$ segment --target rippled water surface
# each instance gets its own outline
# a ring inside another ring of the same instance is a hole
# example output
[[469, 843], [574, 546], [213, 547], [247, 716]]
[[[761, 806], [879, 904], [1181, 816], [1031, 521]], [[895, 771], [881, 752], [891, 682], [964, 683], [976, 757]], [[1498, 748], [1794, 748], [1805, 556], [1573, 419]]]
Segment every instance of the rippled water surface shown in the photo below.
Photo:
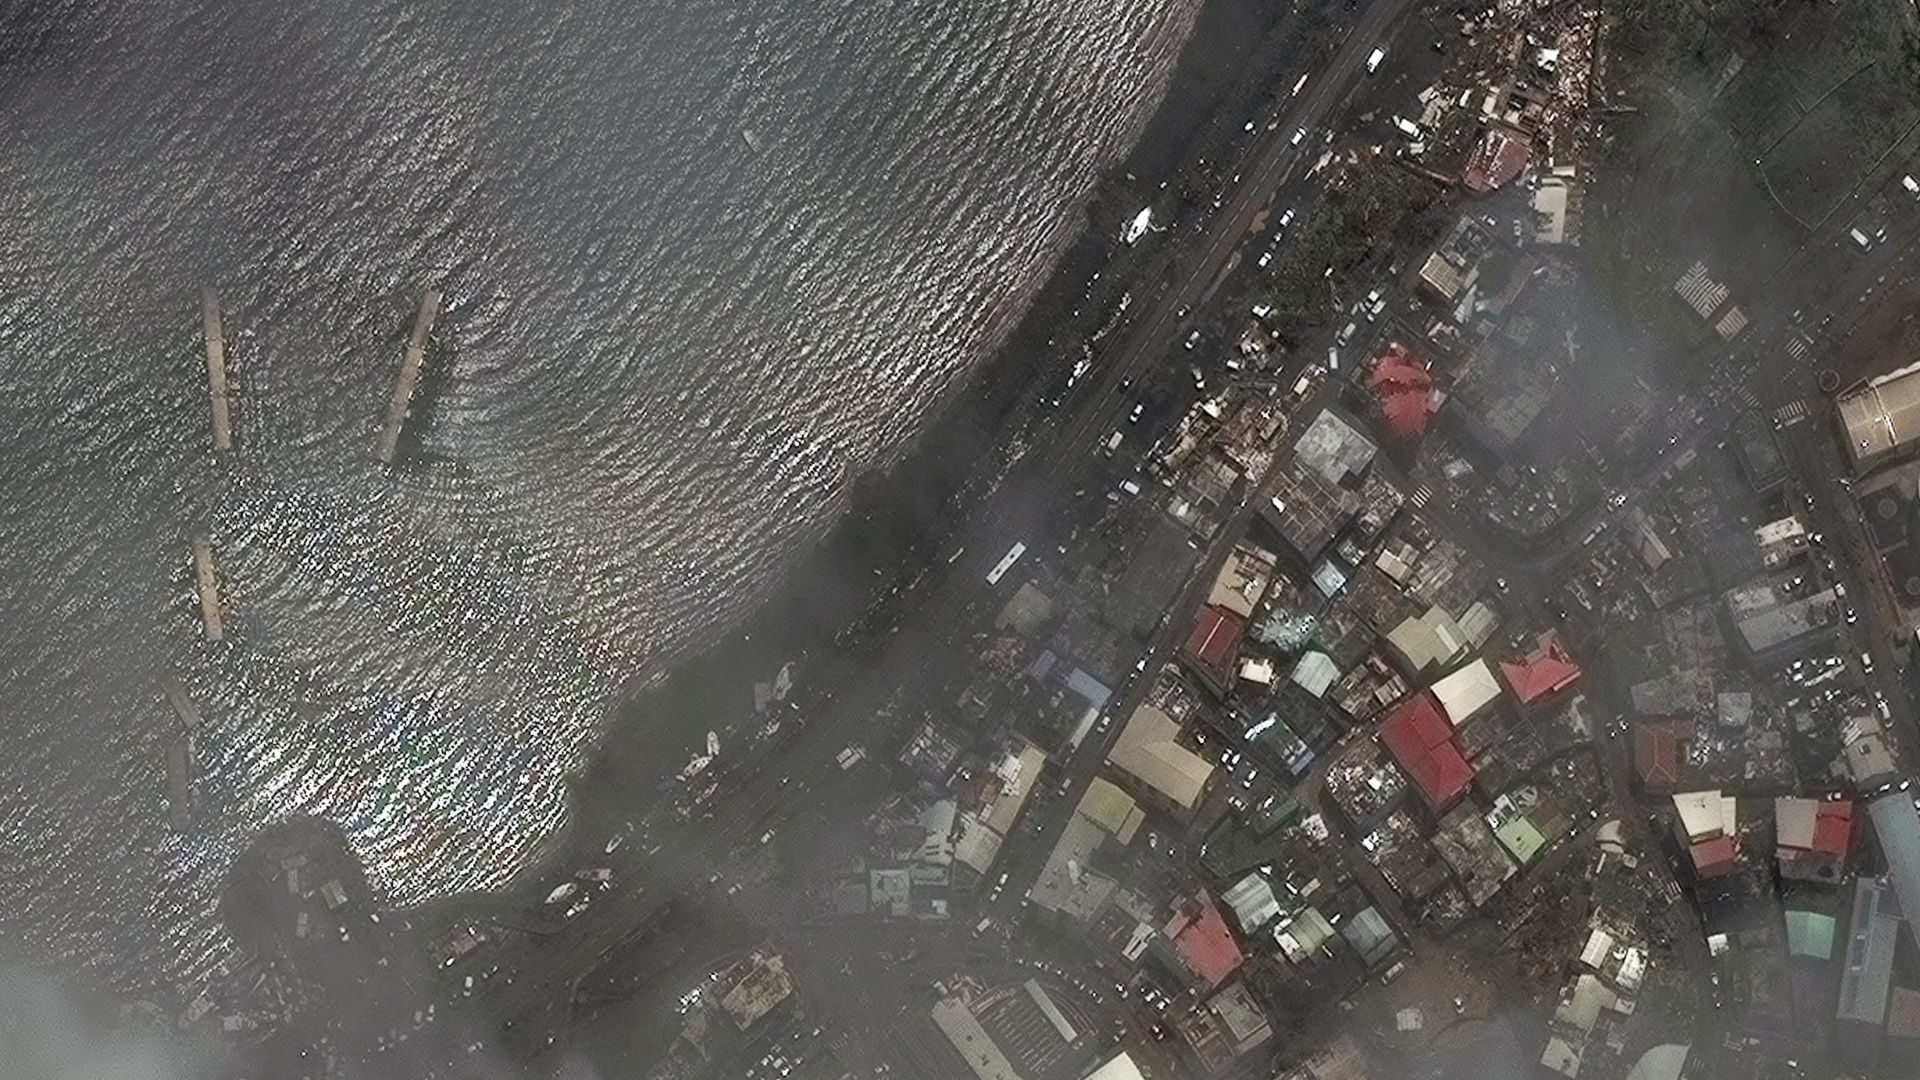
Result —
[[[211, 904], [226, 862], [258, 825], [293, 812], [337, 819], [396, 903], [502, 882], [564, 817], [561, 778], [591, 743], [614, 685], [667, 659], [755, 599], [831, 513], [848, 473], [897, 449], [1071, 238], [1077, 201], [1140, 129], [1194, 15], [1195, 0], [636, 0], [569, 4], [54, 0], [0, 7], [0, 763], [0, 903], [14, 938], [131, 987], [204, 973], [225, 947]], [[422, 281], [445, 280], [448, 298], [405, 467], [386, 473], [370, 457]], [[217, 286], [227, 312], [239, 449], [223, 459], [211, 453], [196, 289]], [[156, 683], [172, 672], [204, 708], [193, 827], [178, 835], [167, 826], [165, 748], [179, 728]], [[188, 538], [200, 526], [215, 537], [232, 622], [226, 644], [203, 643], [191, 598]]]

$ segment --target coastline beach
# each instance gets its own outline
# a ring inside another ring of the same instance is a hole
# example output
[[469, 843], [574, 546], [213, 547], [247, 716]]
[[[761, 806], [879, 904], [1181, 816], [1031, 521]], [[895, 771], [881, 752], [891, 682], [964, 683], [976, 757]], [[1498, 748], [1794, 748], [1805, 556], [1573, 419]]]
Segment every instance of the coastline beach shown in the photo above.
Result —
[[[713, 731], [725, 750], [758, 722], [752, 689], [791, 663], [795, 701], [816, 703], [870, 677], [869, 665], [890, 636], [883, 629], [849, 633], [888, 585], [937, 581], [957, 524], [983, 507], [995, 464], [1045, 419], [1033, 406], [1044, 387], [1064, 374], [1063, 344], [1096, 333], [1110, 313], [1091, 301], [1090, 278], [1110, 284], [1135, 279], [1172, 255], [1165, 235], [1131, 249], [1120, 244], [1120, 226], [1142, 205], [1177, 206], [1168, 193], [1193, 180], [1196, 163], [1232, 152], [1248, 118], [1290, 85], [1283, 75], [1329, 46], [1331, 10], [1274, 11], [1257, 0], [1207, 0], [1182, 51], [1170, 85], [1131, 152], [1112, 168], [1083, 206], [1083, 227], [997, 350], [974, 371], [888, 471], [856, 478], [847, 509], [769, 598], [715, 641], [622, 693], [600, 743], [573, 783], [569, 824], [500, 897], [512, 903], [532, 899], [556, 868], [600, 857], [603, 840], [635, 817], [637, 797], [665, 791]], [[1204, 206], [1184, 205], [1168, 228], [1191, 231], [1204, 222]], [[917, 597], [904, 587], [898, 608], [910, 609]]]

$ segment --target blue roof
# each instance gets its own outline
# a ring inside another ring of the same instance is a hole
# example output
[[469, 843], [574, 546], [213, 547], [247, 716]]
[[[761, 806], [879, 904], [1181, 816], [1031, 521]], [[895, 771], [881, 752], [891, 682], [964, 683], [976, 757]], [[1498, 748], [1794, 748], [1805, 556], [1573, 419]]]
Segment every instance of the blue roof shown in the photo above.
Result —
[[1072, 692], [1084, 698], [1095, 708], [1103, 708], [1112, 695], [1112, 690], [1082, 669], [1075, 668], [1066, 681], [1067, 688]]

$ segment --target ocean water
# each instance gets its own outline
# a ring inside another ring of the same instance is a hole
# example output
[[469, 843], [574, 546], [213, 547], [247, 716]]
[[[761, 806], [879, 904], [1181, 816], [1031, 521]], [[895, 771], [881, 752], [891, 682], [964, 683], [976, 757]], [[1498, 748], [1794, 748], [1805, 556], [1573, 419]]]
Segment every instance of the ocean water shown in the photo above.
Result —
[[[894, 454], [1032, 292], [1070, 236], [1098, 170], [1126, 151], [1164, 87], [1199, 0], [627, 0], [550, 4], [461, 1], [33, 0], [0, 7], [0, 812], [0, 932], [35, 956], [139, 992], [202, 977], [227, 948], [212, 906], [227, 862], [261, 824], [298, 812], [340, 822], [389, 900], [403, 904], [504, 882], [563, 821], [563, 779], [592, 744], [615, 686], [672, 660], [761, 596], [838, 507], [850, 473]], [[405, 466], [386, 472], [370, 457], [422, 281], [444, 280], [448, 297]], [[179, 727], [156, 685], [171, 673], [203, 707], [194, 823], [180, 835], [167, 825], [165, 747]], [[212, 454], [196, 290], [215, 286], [226, 309], [239, 449]], [[192, 603], [188, 539], [197, 527], [214, 535], [231, 619], [227, 643], [203, 643]]]

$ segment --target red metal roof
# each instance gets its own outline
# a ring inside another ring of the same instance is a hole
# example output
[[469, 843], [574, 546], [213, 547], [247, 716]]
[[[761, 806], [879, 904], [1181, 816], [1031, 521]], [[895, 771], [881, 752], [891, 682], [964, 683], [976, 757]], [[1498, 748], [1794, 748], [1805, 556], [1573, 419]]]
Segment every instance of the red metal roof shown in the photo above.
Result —
[[1499, 666], [1511, 689], [1523, 704], [1530, 704], [1570, 686], [1580, 677], [1581, 671], [1557, 631], [1550, 629], [1538, 637], [1538, 648], [1516, 661], [1502, 661]]
[[1641, 723], [1635, 730], [1635, 768], [1643, 782], [1652, 785], [1675, 785], [1680, 783], [1680, 758], [1682, 744], [1691, 736], [1690, 726], [1682, 721], [1654, 721]]
[[1704, 879], [1723, 875], [1733, 869], [1737, 849], [1735, 838], [1728, 836], [1720, 836], [1691, 845], [1691, 855], [1697, 876]]
[[1423, 691], [1402, 701], [1381, 725], [1378, 735], [1389, 753], [1414, 784], [1431, 808], [1441, 809], [1465, 793], [1473, 778], [1472, 768], [1451, 739], [1452, 730], [1433, 695]]
[[1184, 903], [1165, 929], [1183, 963], [1199, 978], [1211, 986], [1218, 986], [1234, 973], [1242, 963], [1243, 957], [1217, 906], [1203, 889], [1195, 898]]
[[1813, 846], [1813, 850], [1844, 857], [1850, 849], [1853, 812], [1853, 802], [1845, 800], [1820, 802], [1816, 817]]
[[1425, 366], [1402, 345], [1395, 343], [1373, 361], [1367, 383], [1390, 433], [1400, 440], [1411, 440], [1422, 434], [1434, 408], [1433, 380]]
[[1491, 192], [1515, 179], [1530, 160], [1531, 149], [1525, 137], [1507, 128], [1496, 126], [1488, 128], [1467, 162], [1463, 178], [1465, 185], [1471, 190], [1482, 193]]
[[1236, 613], [1208, 604], [1200, 610], [1196, 617], [1194, 627], [1186, 643], [1185, 650], [1205, 666], [1225, 671], [1229, 666], [1235, 649], [1244, 629], [1244, 622]]

